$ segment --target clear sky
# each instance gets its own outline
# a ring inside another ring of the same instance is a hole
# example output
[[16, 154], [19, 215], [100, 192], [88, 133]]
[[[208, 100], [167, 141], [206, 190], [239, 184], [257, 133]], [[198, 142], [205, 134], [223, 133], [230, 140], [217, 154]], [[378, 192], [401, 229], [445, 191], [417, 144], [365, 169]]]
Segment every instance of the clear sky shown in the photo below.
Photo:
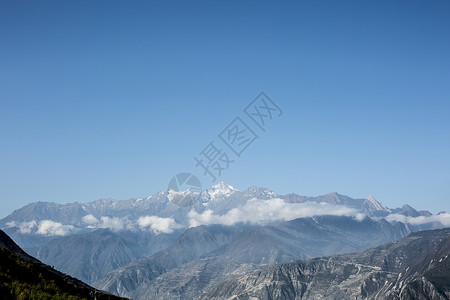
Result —
[[[260, 136], [238, 157], [229, 155], [235, 161], [219, 179], [242, 190], [252, 185], [268, 187], [280, 194], [291, 193], [314, 196], [334, 191], [354, 197], [373, 196], [391, 208], [407, 203], [418, 209], [450, 211], [450, 1], [113, 1], [0, 1], [0, 218], [33, 201], [86, 202], [102, 198], [125, 199], [149, 195], [166, 188], [171, 177], [180, 172], [193, 172], [206, 187], [212, 183], [195, 164], [194, 158], [212, 141], [220, 145], [218, 136], [235, 117], [239, 117]], [[283, 110], [283, 115], [271, 121], [264, 134], [242, 111], [262, 90]]]

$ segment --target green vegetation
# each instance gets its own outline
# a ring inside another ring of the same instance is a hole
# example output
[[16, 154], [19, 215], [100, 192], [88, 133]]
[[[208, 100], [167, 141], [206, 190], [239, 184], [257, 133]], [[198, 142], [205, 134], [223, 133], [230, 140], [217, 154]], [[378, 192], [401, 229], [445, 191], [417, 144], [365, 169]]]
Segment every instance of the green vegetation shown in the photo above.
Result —
[[21, 260], [19, 256], [13, 255], [8, 249], [0, 247], [0, 295], [2, 295], [2, 299], [16, 299], [39, 300], [44, 299], [59, 300], [63, 300], [67, 299], [72, 300], [86, 299], [75, 294], [70, 294], [62, 290], [56, 277], [48, 270], [38, 265]]

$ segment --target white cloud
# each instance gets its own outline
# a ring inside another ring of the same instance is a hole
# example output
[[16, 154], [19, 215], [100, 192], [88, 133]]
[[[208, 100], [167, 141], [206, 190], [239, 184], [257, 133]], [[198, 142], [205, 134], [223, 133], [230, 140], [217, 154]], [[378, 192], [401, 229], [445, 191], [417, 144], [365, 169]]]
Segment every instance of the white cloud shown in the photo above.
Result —
[[450, 214], [448, 213], [443, 213], [438, 215], [424, 216], [413, 217], [401, 215], [402, 214], [391, 214], [385, 217], [386, 220], [390, 222], [396, 221], [413, 225], [419, 225], [436, 222], [440, 223], [444, 226], [450, 226]]
[[46, 235], [53, 236], [62, 236], [67, 234], [71, 232], [74, 228], [74, 226], [70, 225], [64, 225], [58, 222], [56, 222], [49, 220], [44, 220], [39, 222], [38, 228], [36, 232], [36, 234]]
[[140, 217], [137, 221], [138, 226], [143, 230], [147, 228], [150, 228], [155, 234], [164, 233], [171, 233], [176, 229], [182, 227], [178, 224], [177, 224], [175, 220], [171, 218], [164, 218], [156, 216], [147, 216], [143, 217]]
[[248, 223], [260, 223], [268, 221], [287, 221], [303, 217], [310, 217], [322, 215], [355, 216], [358, 212], [356, 209], [324, 203], [309, 202], [299, 203], [287, 203], [283, 200], [278, 198], [267, 200], [261, 200], [254, 198], [249, 200], [242, 206], [231, 210], [223, 215], [217, 215], [211, 210], [207, 210], [200, 214], [193, 210], [188, 213], [190, 228], [201, 225], [216, 224], [232, 225], [239, 222]]
[[96, 227], [103, 228], [108, 228], [114, 231], [117, 231], [122, 230], [126, 228], [128, 229], [128, 220], [126, 219], [116, 217], [112, 217], [104, 216], [105, 217], [101, 217], [101, 223]]
[[162, 233], [172, 233], [174, 229], [181, 228], [181, 226], [175, 222], [175, 220], [171, 218], [165, 218], [154, 216], [147, 216], [141, 217], [136, 221], [131, 221], [127, 218], [123, 218], [104, 216], [98, 219], [92, 215], [87, 215], [83, 217], [83, 221], [85, 224], [89, 224], [88, 228], [107, 228], [116, 231], [127, 229], [128, 230], [137, 230], [136, 226], [142, 230], [150, 229], [157, 234]]
[[33, 221], [17, 223], [14, 221], [12, 221], [5, 224], [9, 227], [16, 227], [18, 228], [20, 233], [23, 234], [30, 234], [37, 225], [37, 223], [35, 220], [31, 220]]
[[131, 221], [127, 218], [123, 218], [104, 216], [99, 219], [94, 216], [90, 214], [85, 216], [82, 219], [83, 223], [88, 224], [87, 228], [106, 228], [110, 229], [114, 231], [118, 231], [126, 229], [131, 230], [135, 229], [135, 227]]
[[354, 216], [356, 220], [360, 222], [364, 220], [367, 216], [365, 214], [361, 213], [358, 213]]
[[91, 214], [84, 216], [82, 219], [83, 222], [90, 225], [94, 225], [98, 223], [99, 221], [98, 219]]

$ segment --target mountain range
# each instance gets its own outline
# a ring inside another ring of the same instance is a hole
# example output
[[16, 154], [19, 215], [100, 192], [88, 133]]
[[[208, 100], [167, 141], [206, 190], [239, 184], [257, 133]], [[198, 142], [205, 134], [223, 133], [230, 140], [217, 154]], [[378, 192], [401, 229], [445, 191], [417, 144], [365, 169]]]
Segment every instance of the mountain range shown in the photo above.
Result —
[[[130, 297], [134, 299], [180, 299], [178, 291], [183, 291], [182, 299], [194, 299], [211, 288], [216, 284], [230, 277], [247, 273], [257, 269], [278, 263], [304, 259], [339, 253], [353, 252], [400, 238], [408, 233], [408, 229], [404, 226], [392, 225], [385, 221], [374, 221], [368, 218], [362, 221], [357, 221], [352, 218], [343, 216], [320, 216], [322, 217], [296, 219], [291, 221], [279, 223], [271, 226], [255, 226], [242, 231], [234, 237], [231, 241], [200, 257], [166, 272], [145, 284], [141, 284], [136, 290], [118, 294]], [[113, 272], [116, 275], [108, 280], [115, 283], [116, 287], [124, 281], [123, 273], [140, 266], [133, 265], [122, 268]], [[119, 292], [100, 282], [95, 282], [93, 286], [115, 293]]]
[[[242, 192], [224, 183], [219, 183], [202, 192], [167, 190], [145, 198], [125, 200], [102, 199], [88, 203], [59, 204], [43, 202], [35, 202], [15, 211], [0, 221], [0, 227], [30, 254], [62, 271], [110, 293], [135, 299], [194, 299], [203, 296], [220, 283], [276, 264], [360, 251], [388, 243], [402, 238], [413, 232], [450, 226], [450, 215], [444, 212], [434, 215], [427, 211], [418, 211], [407, 205], [400, 208], [389, 208], [371, 196], [364, 199], [356, 199], [335, 193], [314, 197], [302, 196], [295, 194], [280, 195], [267, 188], [251, 187]], [[185, 197], [189, 198], [190, 206], [180, 205]]]
[[450, 299], [450, 228], [432, 231], [423, 231], [411, 234], [401, 240], [360, 252], [276, 265], [249, 274], [224, 281], [203, 295], [200, 299], [261, 299], [362, 299]]
[[[93, 231], [99, 228], [108, 228], [114, 231], [126, 230], [151, 232], [156, 235], [162, 233], [171, 233], [177, 229], [184, 229], [197, 225], [207, 225], [211, 223], [221, 223], [225, 225], [232, 225], [241, 221], [255, 223], [277, 221], [328, 214], [352, 215], [361, 214], [373, 217], [395, 219], [399, 216], [410, 217], [431, 217], [432, 213], [425, 211], [417, 211], [408, 205], [395, 209], [388, 208], [371, 196], [364, 199], [355, 199], [336, 193], [332, 193], [316, 197], [300, 196], [296, 194], [279, 195], [267, 188], [251, 187], [244, 191], [239, 191], [227, 184], [221, 182], [200, 193], [191, 191], [179, 192], [171, 190], [160, 192], [144, 198], [124, 200], [103, 199], [87, 203], [76, 203], [60, 204], [48, 202], [35, 202], [13, 212], [6, 217], [0, 220], [0, 226], [23, 247], [28, 248], [42, 244], [56, 236], [65, 236], [73, 234]], [[267, 207], [272, 209], [294, 210], [289, 216], [262, 214], [257, 215], [253, 218], [243, 216], [250, 210], [255, 213], [255, 207]], [[192, 206], [183, 207], [176, 205], [174, 200], [178, 197], [188, 195], [194, 198]], [[234, 210], [242, 215], [237, 215], [235, 220], [229, 213]], [[422, 221], [420, 225], [434, 223], [431, 219]], [[272, 203], [280, 207], [269, 207]], [[342, 209], [338, 212], [334, 212], [335, 208]]]

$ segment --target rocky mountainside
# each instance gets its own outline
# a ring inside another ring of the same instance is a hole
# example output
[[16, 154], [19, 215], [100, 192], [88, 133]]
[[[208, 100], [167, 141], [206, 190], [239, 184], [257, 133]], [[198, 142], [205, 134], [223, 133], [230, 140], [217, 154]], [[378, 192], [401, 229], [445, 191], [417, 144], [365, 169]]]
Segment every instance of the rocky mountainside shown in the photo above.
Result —
[[125, 299], [105, 293], [91, 287], [79, 280], [57, 271], [25, 253], [10, 237], [0, 230], [0, 294], [2, 299], [78, 299]]
[[200, 226], [186, 230], [171, 246], [152, 255], [138, 260], [126, 266], [113, 271], [109, 273], [103, 278], [92, 284], [100, 289], [105, 290], [118, 295], [125, 295], [139, 287], [144, 285], [166, 272], [179, 266], [195, 260], [203, 255], [215, 250], [229, 242], [244, 228], [240, 227], [217, 225], [211, 225], [207, 226]]
[[[278, 263], [346, 252], [356, 251], [385, 243], [402, 237], [409, 233], [408, 228], [402, 224], [393, 225], [383, 220], [375, 221], [369, 218], [359, 221], [351, 217], [323, 216], [312, 218], [304, 218], [276, 224], [269, 226], [252, 226], [245, 228], [240, 228], [240, 232], [233, 235], [231, 239], [216, 249], [211, 249], [202, 255], [194, 255], [183, 263], [169, 265], [163, 261], [158, 253], [148, 259], [144, 259], [112, 272], [93, 285], [110, 292], [128, 296], [135, 299], [193, 299], [227, 278], [244, 274], [263, 267]], [[141, 275], [151, 262], [157, 265], [166, 265], [166, 270], [162, 273], [149, 279]], [[205, 226], [204, 231], [211, 230], [209, 226]], [[240, 227], [233, 227], [234, 231]]]
[[203, 295], [200, 299], [355, 299], [450, 299], [450, 228], [438, 230], [413, 233], [407, 237], [397, 241], [361, 252], [314, 259], [302, 262], [294, 262], [277, 265], [248, 274], [240, 277], [229, 279], [219, 284]]
[[[0, 226], [20, 245], [38, 258], [60, 270], [114, 293], [142, 297], [160, 298], [195, 297], [227, 278], [244, 274], [269, 265], [296, 260], [357, 251], [385, 243], [400, 238], [413, 231], [440, 228], [450, 225], [450, 215], [446, 213], [435, 215], [425, 211], [418, 211], [407, 205], [397, 209], [388, 208], [371, 196], [364, 199], [356, 199], [336, 193], [332, 193], [316, 197], [300, 196], [296, 194], [280, 195], [268, 189], [254, 186], [242, 192], [224, 183], [218, 183], [205, 191], [175, 191], [171, 189], [145, 198], [125, 200], [104, 199], [87, 203], [58, 204], [41, 202], [32, 203], [12, 213], [0, 221]], [[190, 206], [177, 205], [186, 202], [184, 197], [188, 197]], [[189, 270], [198, 270], [198, 274], [194, 276]]]

